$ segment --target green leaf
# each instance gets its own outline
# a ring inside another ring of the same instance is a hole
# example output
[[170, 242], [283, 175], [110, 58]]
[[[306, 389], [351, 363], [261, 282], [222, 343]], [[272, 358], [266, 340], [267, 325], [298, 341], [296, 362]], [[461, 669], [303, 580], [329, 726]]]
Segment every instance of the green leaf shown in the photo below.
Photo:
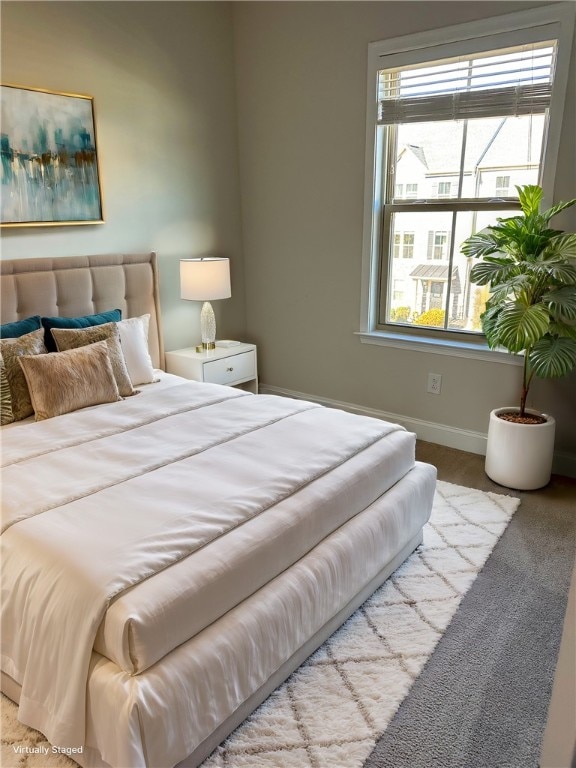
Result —
[[572, 259], [576, 258], [576, 234], [572, 233], [561, 233], [551, 238], [542, 255], [542, 259]]
[[560, 321], [552, 320], [549, 327], [549, 334], [553, 336], [576, 339], [576, 325], [571, 325], [564, 323]]
[[483, 232], [479, 232], [464, 241], [461, 245], [461, 251], [464, 255], [477, 258], [482, 257], [499, 252], [499, 247], [490, 234]]
[[550, 240], [555, 236], [559, 234], [559, 230], [547, 229], [545, 220], [540, 216], [532, 217], [516, 216], [508, 219], [498, 219], [499, 223], [489, 228], [492, 234], [493, 241], [499, 246], [500, 250], [531, 261], [535, 260], [548, 245]]
[[500, 345], [497, 329], [498, 319], [502, 309], [502, 305], [491, 305], [489, 301], [487, 304], [487, 308], [480, 316], [483, 331], [486, 337], [487, 342], [490, 348], [494, 348]]
[[532, 349], [529, 355], [529, 363], [532, 370], [536, 375], [542, 378], [561, 377], [569, 373], [576, 368], [576, 340], [563, 337], [559, 338], [546, 334]]
[[524, 187], [516, 186], [518, 192], [519, 200], [523, 213], [527, 216], [533, 215], [538, 213], [541, 200], [543, 196], [543, 191], [541, 187], [537, 185], [525, 185]]
[[527, 305], [518, 301], [503, 305], [497, 324], [496, 331], [499, 338], [499, 343], [513, 352], [520, 352], [534, 345], [547, 331], [550, 321], [549, 314], [542, 305]]
[[505, 247], [509, 248], [511, 244], [521, 244], [524, 240], [527, 234], [526, 225], [526, 219], [521, 216], [516, 216], [507, 218], [497, 218], [498, 223], [489, 228], [492, 234], [493, 240]]
[[548, 221], [560, 212], [576, 204], [576, 198], [569, 201], [559, 203], [541, 214]]
[[520, 246], [523, 257], [532, 262], [541, 259], [543, 252], [547, 249], [551, 239], [557, 231], [554, 230], [542, 230], [534, 232], [526, 233]]
[[532, 282], [529, 275], [523, 274], [517, 274], [511, 278], [501, 283], [496, 284], [492, 283], [491, 288], [491, 299], [494, 304], [503, 303], [511, 294], [518, 298], [522, 290], [528, 290]]
[[548, 306], [550, 311], [556, 318], [560, 318], [572, 321], [576, 320], [576, 285], [572, 284], [546, 293], [542, 296], [542, 301]]
[[497, 285], [518, 273], [517, 267], [513, 261], [508, 259], [487, 259], [474, 265], [470, 274], [470, 278], [476, 285]]
[[548, 261], [531, 263], [529, 267], [529, 271], [535, 274], [548, 275], [551, 279], [563, 284], [572, 285], [576, 285], [576, 265], [567, 263], [562, 259], [557, 261]]

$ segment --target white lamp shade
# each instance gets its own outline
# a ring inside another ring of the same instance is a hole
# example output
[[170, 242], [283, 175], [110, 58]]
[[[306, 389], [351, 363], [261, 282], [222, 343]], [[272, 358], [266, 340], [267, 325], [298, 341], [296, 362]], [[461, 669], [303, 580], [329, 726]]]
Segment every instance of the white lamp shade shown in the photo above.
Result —
[[189, 300], [206, 301], [229, 298], [231, 294], [229, 259], [225, 258], [210, 257], [210, 258], [187, 259], [180, 261], [180, 274], [181, 298]]

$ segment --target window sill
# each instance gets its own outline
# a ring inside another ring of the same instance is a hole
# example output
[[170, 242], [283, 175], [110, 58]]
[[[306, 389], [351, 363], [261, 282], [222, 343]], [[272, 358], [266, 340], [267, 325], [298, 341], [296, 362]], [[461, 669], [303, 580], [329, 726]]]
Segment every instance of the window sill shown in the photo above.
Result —
[[364, 332], [356, 332], [363, 344], [369, 344], [449, 356], [480, 360], [512, 365], [523, 365], [523, 355], [515, 355], [503, 350], [491, 350], [486, 344], [477, 344], [398, 333], [393, 333], [381, 331], [368, 331]]

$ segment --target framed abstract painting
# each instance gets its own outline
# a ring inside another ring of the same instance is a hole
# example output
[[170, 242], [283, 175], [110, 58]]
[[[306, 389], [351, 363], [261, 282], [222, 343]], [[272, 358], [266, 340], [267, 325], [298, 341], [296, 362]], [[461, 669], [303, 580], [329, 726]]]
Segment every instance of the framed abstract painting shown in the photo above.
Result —
[[1, 132], [0, 141], [1, 175], [0, 198], [1, 202], [0, 225], [4, 227], [15, 227], [94, 224], [103, 223], [102, 195], [97, 150], [93, 100], [91, 96], [53, 92], [41, 89], [9, 85], [0, 85]]

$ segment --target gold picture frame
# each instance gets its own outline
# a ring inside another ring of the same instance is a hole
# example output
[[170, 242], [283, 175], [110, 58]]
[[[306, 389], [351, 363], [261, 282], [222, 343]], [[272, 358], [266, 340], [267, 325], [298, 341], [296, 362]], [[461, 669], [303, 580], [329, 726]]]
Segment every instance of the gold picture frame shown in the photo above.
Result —
[[9, 84], [0, 84], [0, 102], [2, 133], [0, 141], [1, 186], [0, 227], [25, 227], [104, 224], [101, 179], [97, 144], [93, 97], [86, 95], [60, 92]]

